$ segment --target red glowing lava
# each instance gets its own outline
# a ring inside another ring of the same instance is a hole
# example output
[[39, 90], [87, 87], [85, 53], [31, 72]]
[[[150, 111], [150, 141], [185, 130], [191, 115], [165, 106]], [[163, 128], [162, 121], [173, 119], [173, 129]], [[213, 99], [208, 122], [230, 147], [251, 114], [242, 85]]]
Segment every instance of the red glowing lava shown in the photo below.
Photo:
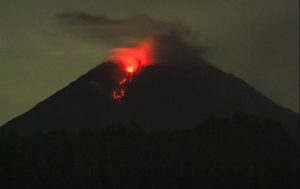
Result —
[[115, 101], [120, 102], [125, 95], [125, 92], [133, 77], [133, 74], [131, 72], [127, 72], [127, 73], [121, 81], [119, 81], [118, 86], [113, 92], [112, 96]]
[[132, 80], [134, 76], [138, 74], [143, 67], [149, 65], [153, 64], [153, 54], [152, 56], [153, 48], [153, 41], [150, 39], [146, 39], [139, 44], [135, 47], [131, 48], [118, 48], [113, 50], [113, 55], [109, 57], [109, 59], [117, 63], [121, 68], [124, 73], [124, 77], [120, 80], [118, 85], [117, 87], [113, 92], [112, 96], [115, 101], [120, 102], [125, 95], [126, 90], [128, 86]]
[[141, 67], [153, 64], [153, 57], [152, 53], [153, 45], [153, 41], [150, 39], [146, 39], [139, 44], [135, 47], [131, 48], [118, 48], [113, 50], [113, 55], [108, 58], [118, 63], [125, 72], [129, 72], [131, 73], [138, 72]]

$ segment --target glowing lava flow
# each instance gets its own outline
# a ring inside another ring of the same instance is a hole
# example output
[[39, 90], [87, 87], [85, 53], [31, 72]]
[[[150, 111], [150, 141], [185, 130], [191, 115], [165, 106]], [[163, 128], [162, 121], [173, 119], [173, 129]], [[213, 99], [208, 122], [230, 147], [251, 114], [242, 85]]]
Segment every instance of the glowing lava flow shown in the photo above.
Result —
[[130, 71], [127, 72], [125, 77], [119, 82], [119, 86], [114, 90], [112, 96], [115, 101], [120, 102], [125, 95], [126, 90], [128, 86], [132, 80], [133, 76], [133, 71], [132, 73], [130, 68]]
[[143, 67], [148, 65], [153, 64], [153, 55], [152, 57], [153, 42], [151, 39], [147, 39], [142, 42], [136, 47], [132, 48], [120, 48], [113, 50], [113, 55], [108, 58], [116, 62], [124, 73], [124, 77], [122, 77], [118, 84], [116, 88], [113, 92], [112, 96], [115, 101], [120, 102], [125, 95], [128, 86], [136, 75], [138, 74]]

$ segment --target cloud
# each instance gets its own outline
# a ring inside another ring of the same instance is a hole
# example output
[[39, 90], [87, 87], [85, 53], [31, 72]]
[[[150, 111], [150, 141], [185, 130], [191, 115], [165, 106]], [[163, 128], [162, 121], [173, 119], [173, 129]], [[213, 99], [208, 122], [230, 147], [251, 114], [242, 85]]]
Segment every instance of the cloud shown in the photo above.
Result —
[[205, 62], [202, 56], [205, 49], [198, 43], [197, 34], [184, 24], [176, 22], [167, 22], [156, 19], [146, 15], [139, 15], [123, 19], [112, 19], [104, 15], [95, 15], [79, 12], [66, 12], [56, 16], [61, 25], [78, 38], [84, 40], [95, 43], [99, 43], [112, 44], [124, 47], [125, 46], [132, 46], [137, 44], [142, 40], [148, 38], [153, 38], [155, 46], [154, 49], [155, 59], [161, 63], [182, 63], [187, 64], [197, 62]]

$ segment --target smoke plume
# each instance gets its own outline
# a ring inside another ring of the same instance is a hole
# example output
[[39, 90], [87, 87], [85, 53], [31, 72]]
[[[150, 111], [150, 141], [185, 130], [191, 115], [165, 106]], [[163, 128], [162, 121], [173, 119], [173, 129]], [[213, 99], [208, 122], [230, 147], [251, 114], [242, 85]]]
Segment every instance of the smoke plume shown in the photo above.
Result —
[[154, 63], [190, 64], [197, 63], [205, 63], [203, 57], [203, 53], [205, 50], [199, 43], [197, 39], [197, 35], [189, 28], [185, 24], [174, 22], [167, 22], [155, 19], [146, 15], [140, 15], [131, 17], [124, 19], [113, 19], [103, 15], [94, 15], [78, 12], [67, 12], [57, 15], [59, 22], [69, 31], [74, 34], [77, 38], [91, 42], [111, 44], [121, 47], [131, 47], [137, 45], [142, 41], [152, 39], [154, 46], [152, 54], [153, 54]]

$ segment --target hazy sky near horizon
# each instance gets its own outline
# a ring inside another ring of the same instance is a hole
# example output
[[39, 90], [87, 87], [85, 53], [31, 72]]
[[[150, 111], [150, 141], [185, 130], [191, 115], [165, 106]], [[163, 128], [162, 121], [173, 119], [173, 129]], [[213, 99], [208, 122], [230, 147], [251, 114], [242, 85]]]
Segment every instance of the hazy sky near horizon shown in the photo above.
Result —
[[0, 0], [0, 125], [21, 114], [97, 65], [103, 60], [111, 48], [115, 47], [117, 43], [102, 42], [97, 43], [80, 39], [63, 29], [57, 19], [57, 15], [69, 11], [75, 11], [95, 15], [105, 15], [112, 19], [125, 19], [136, 15], [145, 14], [162, 21], [169, 22], [178, 21], [184, 23], [199, 34], [199, 39], [203, 46], [209, 47], [209, 51], [206, 55], [207, 61], [226, 72], [230, 72], [253, 86], [265, 95], [280, 105], [293, 110], [299, 112], [299, 0], [153, 0], [149, 1], [133, 0], [30, 0], [23, 1], [17, 0]]

